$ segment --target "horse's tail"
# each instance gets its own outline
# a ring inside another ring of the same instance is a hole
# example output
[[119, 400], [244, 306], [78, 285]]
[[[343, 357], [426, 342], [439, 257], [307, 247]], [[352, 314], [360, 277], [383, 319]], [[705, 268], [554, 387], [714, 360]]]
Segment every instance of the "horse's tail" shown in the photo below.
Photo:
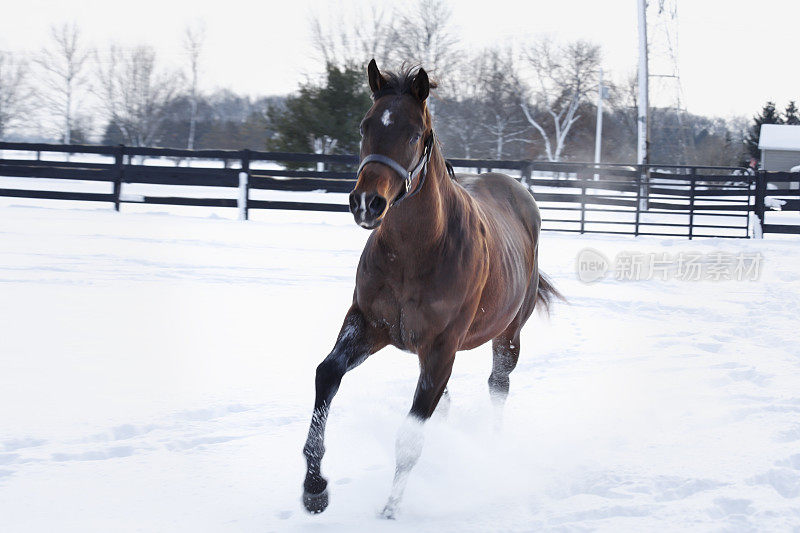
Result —
[[535, 304], [535, 308], [537, 307], [546, 314], [549, 315], [554, 300], [559, 300], [563, 302], [567, 301], [563, 294], [555, 288], [551, 280], [543, 272], [539, 271], [539, 279]]

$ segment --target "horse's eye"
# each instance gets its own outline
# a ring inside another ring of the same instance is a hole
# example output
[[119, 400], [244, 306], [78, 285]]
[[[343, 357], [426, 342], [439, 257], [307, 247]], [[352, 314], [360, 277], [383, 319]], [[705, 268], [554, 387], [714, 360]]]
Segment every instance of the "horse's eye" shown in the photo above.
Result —
[[419, 141], [420, 137], [420, 135], [418, 134], [414, 134], [411, 138], [409, 142], [411, 145], [415, 144]]

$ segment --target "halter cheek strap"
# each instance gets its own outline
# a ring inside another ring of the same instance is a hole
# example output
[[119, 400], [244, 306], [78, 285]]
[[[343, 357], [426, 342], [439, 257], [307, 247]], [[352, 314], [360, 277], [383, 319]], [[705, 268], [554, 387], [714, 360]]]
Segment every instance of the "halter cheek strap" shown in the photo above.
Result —
[[[400, 175], [404, 180], [405, 186], [404, 190], [392, 201], [391, 205], [395, 205], [401, 201], [410, 197], [418, 193], [424, 184], [427, 173], [427, 167], [431, 156], [434, 139], [434, 135], [432, 131], [425, 143], [424, 153], [415, 167], [410, 171], [389, 157], [379, 154], [371, 154], [366, 156], [361, 162], [357, 172], [358, 177], [365, 165], [372, 162], [379, 163], [389, 167]], [[415, 190], [411, 192], [413, 180], [420, 174], [422, 176], [419, 184]]]

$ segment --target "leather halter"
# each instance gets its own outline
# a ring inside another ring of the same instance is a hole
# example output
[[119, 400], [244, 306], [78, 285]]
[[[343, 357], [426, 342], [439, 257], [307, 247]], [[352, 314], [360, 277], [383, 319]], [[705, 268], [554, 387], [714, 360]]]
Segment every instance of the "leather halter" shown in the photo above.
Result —
[[[423, 154], [419, 161], [410, 171], [405, 168], [394, 160], [385, 155], [377, 154], [370, 154], [363, 158], [360, 164], [357, 173], [358, 177], [365, 165], [369, 163], [380, 163], [390, 168], [396, 172], [404, 179], [405, 187], [403, 191], [391, 202], [390, 207], [400, 202], [417, 194], [423, 187], [427, 174], [427, 170], [435, 140], [435, 136], [432, 130], [425, 142]], [[419, 175], [421, 175], [420, 181], [417, 187], [411, 193], [411, 189], [413, 181]]]

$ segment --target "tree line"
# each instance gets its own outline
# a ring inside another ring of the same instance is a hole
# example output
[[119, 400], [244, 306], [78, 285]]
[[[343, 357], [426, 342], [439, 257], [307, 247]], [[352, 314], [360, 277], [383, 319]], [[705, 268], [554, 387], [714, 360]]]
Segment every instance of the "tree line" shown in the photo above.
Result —
[[[153, 47], [143, 44], [128, 49], [113, 43], [103, 51], [88, 47], [79, 28], [75, 23], [52, 27], [50, 41], [41, 51], [26, 59], [0, 50], [0, 140], [11, 138], [16, 131], [31, 131], [30, 122], [37, 121], [45, 126], [36, 137], [63, 143], [80, 143], [125, 144], [133, 146], [161, 146], [177, 148], [264, 149], [273, 131], [267, 121], [267, 110], [271, 107], [279, 108], [284, 97], [249, 98], [223, 88], [207, 95], [200, 90], [201, 62], [205, 37], [205, 30], [201, 25], [189, 26], [184, 31], [184, 69], [165, 68]], [[12, 138], [25, 138], [18, 134]]]
[[[594, 153], [598, 93], [602, 90], [604, 106], [601, 161], [626, 164], [636, 160], [637, 111], [638, 93], [635, 72], [619, 82], [601, 82], [602, 51], [599, 45], [585, 41], [558, 42], [548, 38], [533, 39], [515, 47], [497, 46], [474, 50], [461, 45], [457, 31], [451, 26], [452, 14], [445, 0], [422, 0], [408, 8], [382, 10], [376, 7], [367, 13], [344, 13], [333, 21], [312, 20], [312, 32], [319, 57], [326, 67], [326, 77], [317, 84], [306, 84], [288, 100], [300, 108], [309, 94], [323, 94], [331, 89], [333, 78], [353, 80], [349, 92], [367, 103], [369, 94], [363, 80], [366, 63], [374, 57], [380, 66], [395, 68], [403, 64], [422, 64], [440, 86], [429, 101], [435, 126], [447, 156], [457, 158], [476, 158], [593, 161]], [[650, 162], [657, 164], [738, 165], [746, 163], [747, 120], [704, 117], [680, 109], [650, 108]], [[271, 143], [334, 152], [355, 151], [358, 145], [357, 128], [349, 127], [343, 132], [334, 131], [341, 124], [352, 124], [352, 109], [342, 108], [341, 117], [331, 116], [329, 124], [305, 121], [306, 112], [298, 112], [291, 107], [273, 114], [277, 119]]]
[[[189, 148], [249, 149], [325, 153], [356, 153], [359, 145], [358, 123], [371, 101], [364, 74], [366, 64], [373, 56], [382, 68], [396, 69], [404, 65], [423, 65], [440, 85], [429, 102], [438, 135], [448, 157], [593, 161], [598, 95], [603, 94], [602, 162], [630, 163], [636, 160], [637, 89], [635, 75], [601, 85], [602, 49], [588, 41], [559, 42], [544, 38], [527, 41], [522, 45], [469, 49], [451, 25], [452, 14], [445, 0], [422, 0], [399, 8], [372, 8], [367, 14], [339, 10], [338, 20], [311, 19], [310, 30], [320, 66], [320, 78], [302, 83], [291, 95], [250, 98], [225, 89], [205, 94], [201, 89], [205, 29], [197, 25], [184, 28], [183, 69], [165, 69], [152, 46], [142, 45], [126, 49], [113, 44], [101, 52], [86, 46], [79, 27], [72, 24], [53, 27], [49, 44], [27, 61], [0, 51], [0, 139], [7, 138], [37, 110], [51, 118], [48, 136], [57, 142], [119, 144]], [[654, 108], [650, 110], [650, 162], [657, 164], [738, 165], [757, 153], [758, 129], [762, 123], [797, 123], [797, 109], [792, 101], [782, 115], [771, 102], [750, 122], [745, 119], [726, 120], [692, 114], [680, 109]]]

